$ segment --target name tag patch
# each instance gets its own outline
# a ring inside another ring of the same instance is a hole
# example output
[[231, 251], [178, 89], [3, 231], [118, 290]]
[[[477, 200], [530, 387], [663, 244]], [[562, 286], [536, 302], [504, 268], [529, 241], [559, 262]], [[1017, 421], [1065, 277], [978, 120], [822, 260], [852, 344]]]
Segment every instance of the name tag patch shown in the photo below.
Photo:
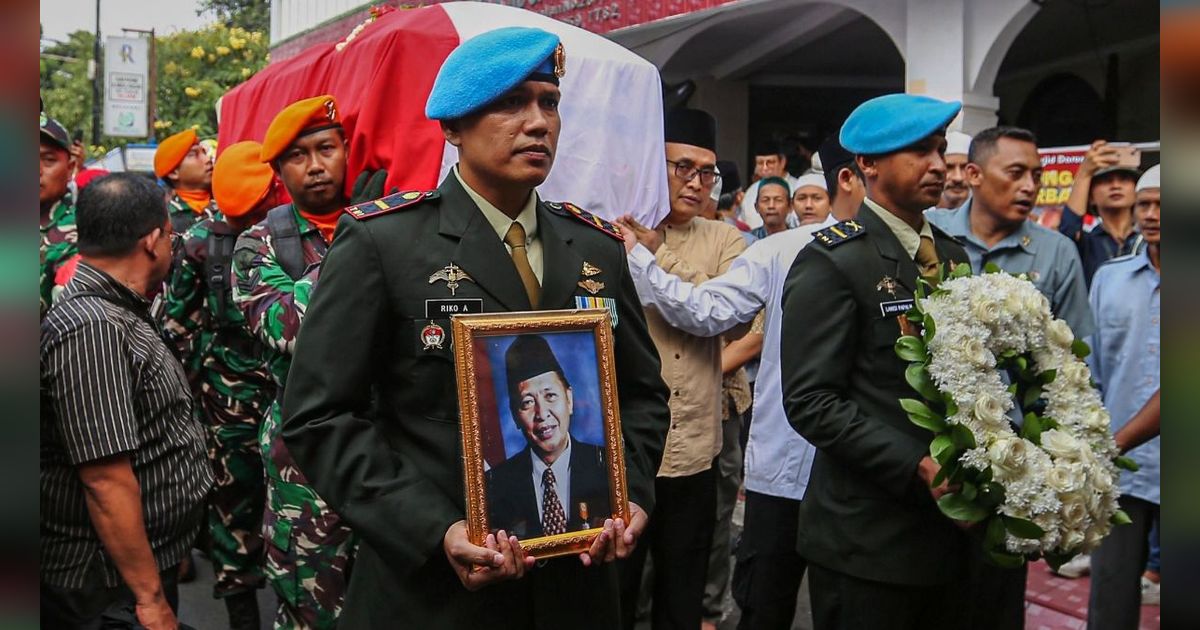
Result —
[[425, 319], [446, 319], [454, 315], [475, 314], [483, 312], [482, 298], [448, 298], [444, 299], [425, 299]]
[[915, 306], [914, 298], [882, 302], [879, 304], [882, 316], [886, 317], [899, 315], [904, 313]]

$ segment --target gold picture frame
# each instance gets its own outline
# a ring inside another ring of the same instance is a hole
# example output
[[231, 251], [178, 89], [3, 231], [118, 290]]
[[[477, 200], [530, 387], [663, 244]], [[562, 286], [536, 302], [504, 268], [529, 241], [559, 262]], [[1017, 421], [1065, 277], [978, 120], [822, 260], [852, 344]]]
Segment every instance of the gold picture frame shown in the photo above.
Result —
[[[615, 370], [611, 316], [607, 309], [581, 309], [575, 310], [463, 315], [451, 319], [460, 414], [468, 533], [471, 543], [482, 546], [487, 535], [501, 528], [518, 537], [525, 552], [539, 559], [585, 552], [599, 535], [605, 518], [630, 519]], [[544, 471], [544, 446], [567, 436], [571, 450], [569, 499], [561, 499], [568, 531], [545, 535], [533, 483], [539, 462]], [[567, 392], [566, 431], [552, 411], [544, 412], [525, 386], [539, 378], [531, 375], [546, 367], [546, 359], [559, 368], [559, 381]], [[604, 509], [596, 476], [600, 469], [607, 484], [608, 509], [594, 510], [580, 498], [591, 498]], [[530, 379], [509, 384], [509, 377], [522, 370], [531, 371]], [[590, 443], [578, 436], [586, 432], [588, 436], [602, 435], [603, 444]], [[594, 360], [587, 359], [586, 347], [592, 345]], [[526, 406], [518, 411], [514, 399]]]

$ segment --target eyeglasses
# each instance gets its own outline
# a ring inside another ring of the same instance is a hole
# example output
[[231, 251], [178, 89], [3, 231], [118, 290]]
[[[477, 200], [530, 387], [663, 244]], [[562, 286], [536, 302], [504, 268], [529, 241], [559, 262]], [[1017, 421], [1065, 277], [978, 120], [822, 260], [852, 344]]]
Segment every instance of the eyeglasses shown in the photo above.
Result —
[[674, 169], [674, 175], [685, 182], [689, 182], [698, 175], [700, 176], [700, 181], [703, 186], [712, 186], [719, 182], [721, 178], [720, 174], [713, 168], [698, 169], [691, 163], [666, 160], [667, 163], [673, 165]]

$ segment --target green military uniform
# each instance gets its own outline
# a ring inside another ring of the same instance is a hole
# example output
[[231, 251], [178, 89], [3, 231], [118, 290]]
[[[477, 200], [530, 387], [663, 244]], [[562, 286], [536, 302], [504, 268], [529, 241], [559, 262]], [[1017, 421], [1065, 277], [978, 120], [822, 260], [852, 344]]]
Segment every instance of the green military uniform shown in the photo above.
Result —
[[[261, 426], [258, 437], [267, 481], [267, 507], [263, 527], [266, 543], [265, 573], [280, 600], [275, 628], [331, 628], [336, 625], [357, 543], [354, 534], [307, 483], [280, 439], [281, 417], [278, 396]], [[267, 347], [267, 363], [281, 396], [288, 374], [295, 342], [328, 245], [320, 231], [290, 205], [272, 210], [268, 218], [239, 235], [233, 258], [233, 296], [252, 334]], [[271, 221], [290, 215], [295, 237], [287, 237], [271, 229]], [[298, 260], [290, 261], [289, 250]], [[290, 241], [295, 250], [285, 249]]]
[[[798, 552], [809, 561], [816, 627], [825, 627], [818, 602], [832, 601], [830, 581], [842, 580], [838, 593], [853, 592], [858, 599], [840, 602], [842, 627], [848, 614], [854, 618], [849, 627], [909, 627], [913, 619], [928, 621], [931, 627], [959, 627], [953, 616], [959, 610], [949, 589], [962, 579], [967, 544], [964, 534], [937, 509], [928, 489], [916, 475], [918, 463], [928, 453], [933, 434], [910, 423], [898, 400], [915, 395], [903, 376], [908, 365], [893, 352], [904, 313], [911, 305], [919, 269], [886, 219], [900, 221], [869, 201], [861, 207], [856, 220], [843, 222], [814, 233], [814, 243], [801, 251], [788, 274], [782, 299], [781, 370], [785, 409], [793, 428], [818, 449], [807, 494], [800, 508]], [[933, 226], [931, 230], [938, 259], [946, 266], [969, 261], [966, 254], [953, 238]]]
[[194, 210], [176, 194], [172, 194], [167, 204], [170, 218], [174, 231], [180, 234], [184, 233], [193, 225], [202, 220], [215, 218], [218, 214], [215, 199], [211, 200], [207, 206], [199, 213]]
[[[401, 194], [351, 208], [338, 226], [338, 237], [324, 263], [320, 289], [306, 318], [284, 398], [286, 443], [314, 485], [363, 538], [340, 625], [344, 628], [393, 627], [399, 619], [412, 628], [615, 628], [619, 622], [617, 577], [613, 563], [585, 569], [575, 557], [550, 560], [518, 580], [492, 584], [472, 593], [462, 586], [443, 552], [444, 534], [465, 515], [457, 388], [450, 339], [434, 345], [422, 331], [449, 335], [451, 310], [497, 312], [530, 310], [530, 299], [504, 242], [453, 174], [434, 192]], [[654, 481], [668, 426], [667, 390], [660, 376], [660, 364], [628, 271], [624, 249], [612, 226], [568, 205], [537, 201], [535, 211], [543, 264], [540, 309], [570, 309], [601, 302], [614, 312], [615, 361], [630, 500], [652, 511]], [[471, 278], [459, 280], [453, 292], [445, 282], [430, 279], [453, 264]]]
[[77, 252], [76, 240], [75, 211], [72, 196], [68, 193], [54, 205], [40, 221], [40, 260], [39, 279], [40, 313], [44, 315], [64, 287], [55, 285], [55, 276], [59, 267], [71, 259]]
[[275, 396], [275, 383], [267, 367], [265, 346], [248, 330], [243, 314], [233, 302], [229, 277], [229, 262], [237, 233], [219, 217], [202, 220], [184, 233], [181, 247], [164, 294], [164, 334], [186, 360], [201, 418], [208, 431], [208, 451], [216, 481], [209, 505], [208, 520], [216, 578], [214, 596], [221, 597], [263, 586], [262, 562], [263, 552], [262, 523], [265, 495], [262, 460], [258, 440], [259, 429]]

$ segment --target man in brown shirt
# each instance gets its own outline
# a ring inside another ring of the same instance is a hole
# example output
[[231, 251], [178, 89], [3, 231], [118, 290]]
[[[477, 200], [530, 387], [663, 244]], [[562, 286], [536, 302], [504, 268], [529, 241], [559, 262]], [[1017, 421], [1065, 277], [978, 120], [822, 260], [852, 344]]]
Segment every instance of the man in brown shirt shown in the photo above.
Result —
[[[713, 464], [722, 444], [721, 411], [721, 337], [699, 338], [668, 325], [654, 309], [645, 310], [651, 336], [662, 360], [662, 375], [670, 389], [671, 423], [656, 483], [657, 508], [639, 545], [624, 568], [621, 602], [624, 628], [632, 629], [642, 572], [647, 553], [653, 554], [652, 628], [698, 628], [716, 507], [716, 479]], [[621, 223], [637, 235], [640, 246], [652, 252], [660, 268], [696, 285], [723, 273], [746, 245], [738, 229], [722, 222], [706, 220], [698, 216], [720, 178], [715, 169], [716, 122], [706, 111], [679, 109], [668, 113], [665, 122], [667, 168], [671, 211], [662, 224], [653, 230], [637, 224], [630, 216]]]

